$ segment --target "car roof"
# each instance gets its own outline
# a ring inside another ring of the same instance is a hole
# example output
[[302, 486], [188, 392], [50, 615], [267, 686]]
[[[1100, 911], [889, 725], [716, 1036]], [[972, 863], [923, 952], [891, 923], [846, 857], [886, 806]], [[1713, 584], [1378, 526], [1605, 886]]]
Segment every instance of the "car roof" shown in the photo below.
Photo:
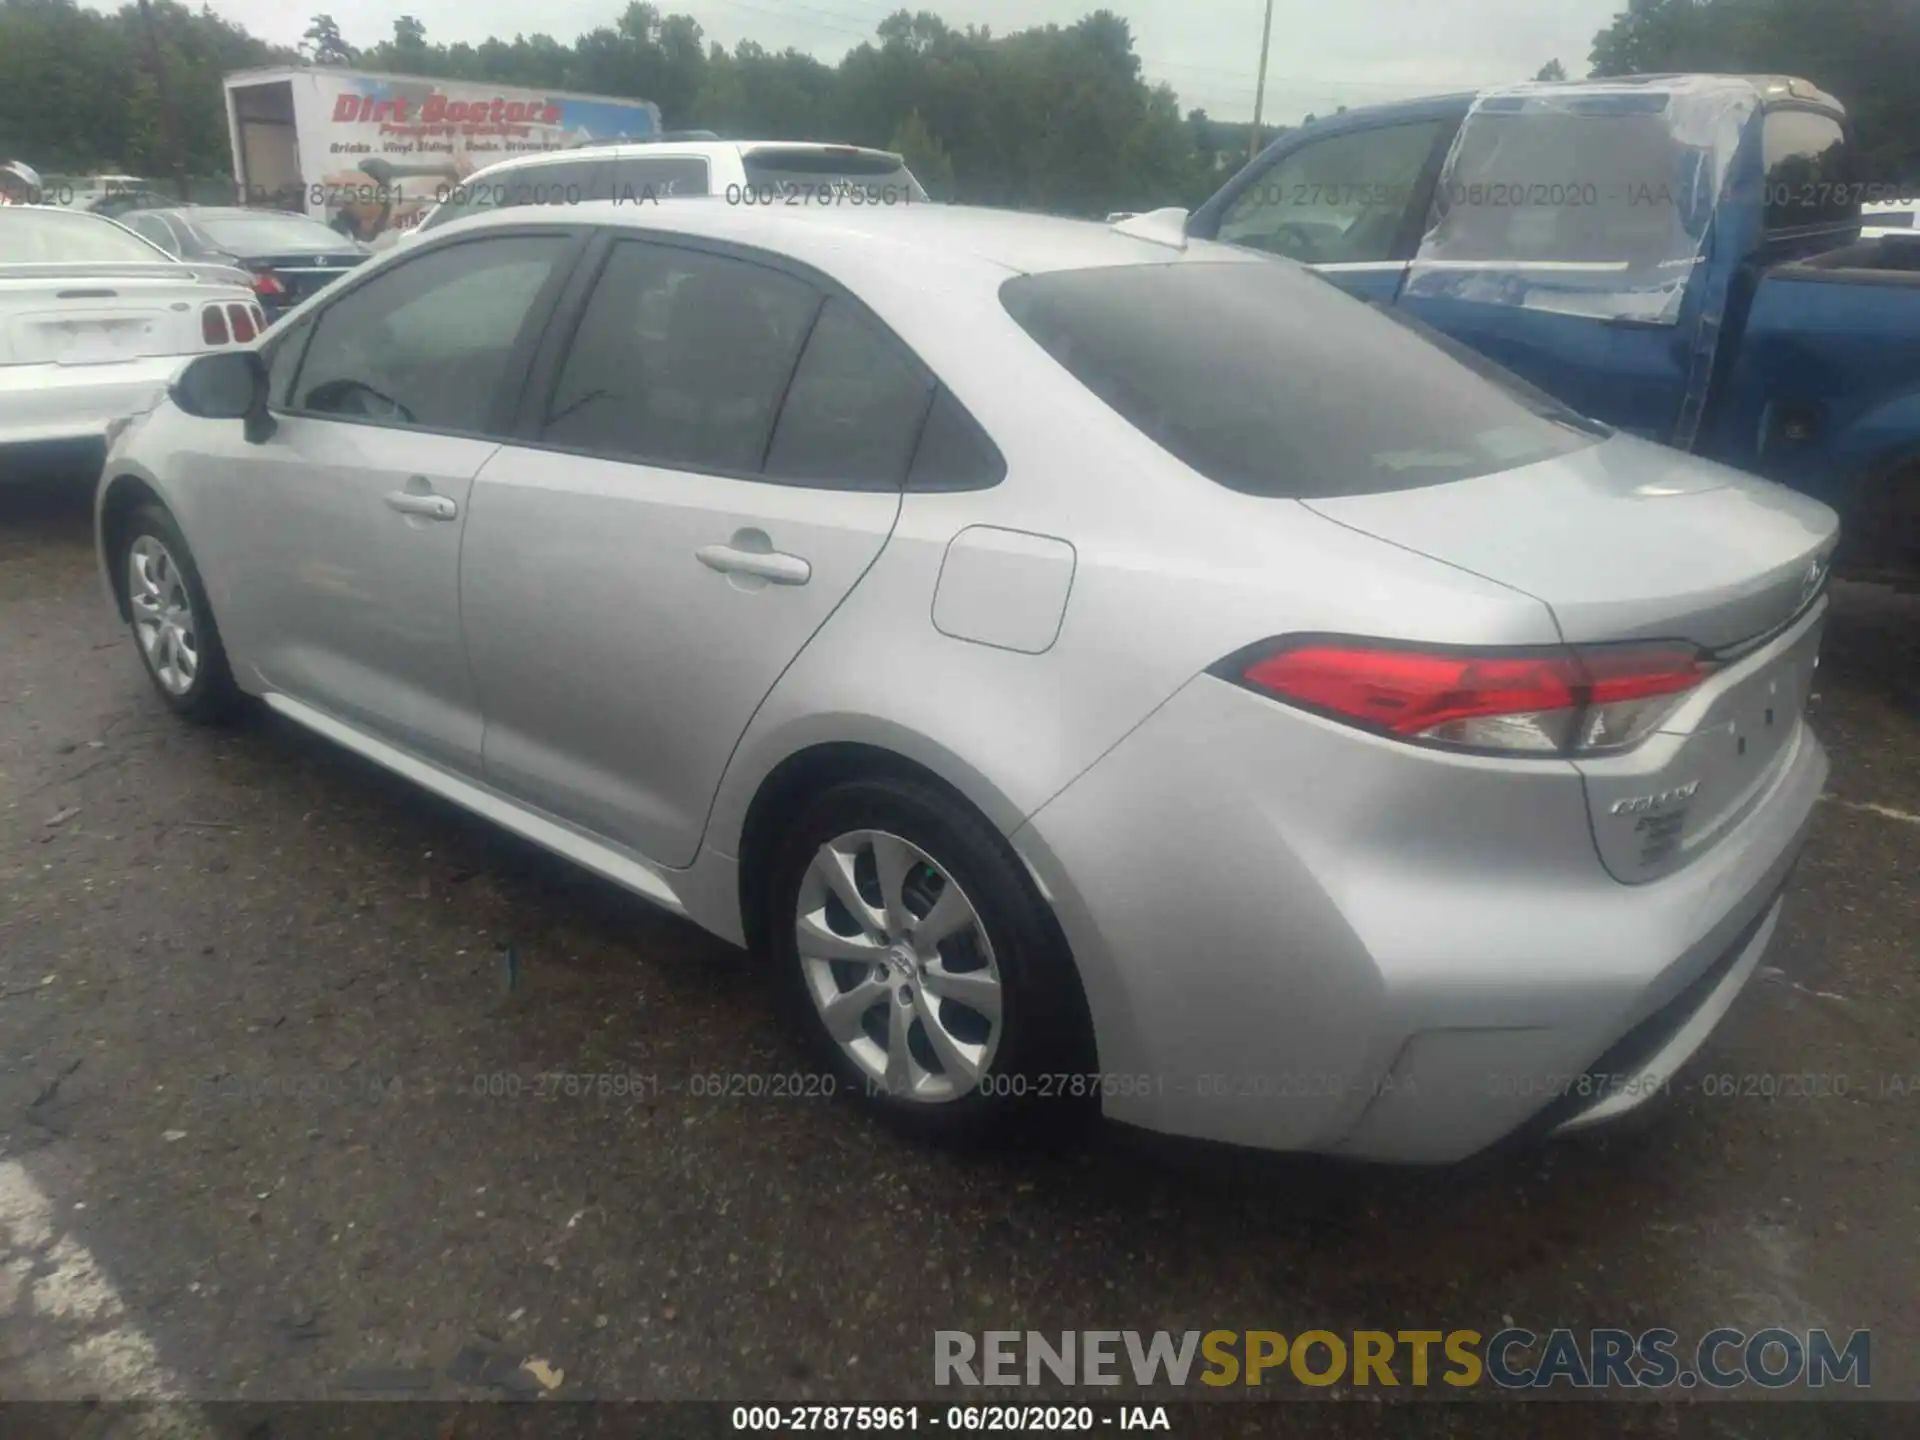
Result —
[[1297, 127], [1281, 133], [1278, 140], [1289, 140], [1300, 128], [1311, 128], [1317, 134], [1355, 126], [1371, 126], [1387, 120], [1436, 118], [1449, 113], [1464, 114], [1476, 100], [1489, 93], [1513, 90], [1570, 91], [1632, 87], [1657, 90], [1684, 82], [1712, 79], [1750, 86], [1765, 102], [1798, 101], [1843, 110], [1837, 101], [1805, 80], [1785, 75], [1747, 74], [1706, 77], [1696, 73], [1675, 72], [1575, 79], [1445, 93], [1360, 107], [1316, 117], [1311, 127]]
[[679, 237], [759, 248], [810, 265], [859, 289], [862, 277], [884, 273], [896, 281], [918, 277], [928, 283], [942, 267], [954, 276], [969, 272], [996, 285], [1011, 275], [1122, 265], [1161, 264], [1189, 260], [1271, 265], [1271, 258], [1246, 249], [1203, 241], [1168, 242], [1145, 238], [1108, 223], [999, 209], [928, 202], [888, 205], [763, 207], [732, 204], [718, 196], [649, 203], [594, 201], [557, 210], [540, 207], [510, 208], [459, 221], [436, 234], [471, 233], [481, 228], [509, 228], [533, 223], [614, 225], [663, 238]]
[[891, 151], [827, 141], [759, 140], [659, 140], [647, 141], [597, 142], [567, 149], [527, 153], [497, 161], [468, 177], [471, 181], [497, 171], [565, 162], [585, 157], [619, 159], [641, 157], [694, 158], [710, 159], [724, 155], [742, 155], [750, 151], [782, 150], [795, 151], [842, 150], [868, 155], [893, 155]]

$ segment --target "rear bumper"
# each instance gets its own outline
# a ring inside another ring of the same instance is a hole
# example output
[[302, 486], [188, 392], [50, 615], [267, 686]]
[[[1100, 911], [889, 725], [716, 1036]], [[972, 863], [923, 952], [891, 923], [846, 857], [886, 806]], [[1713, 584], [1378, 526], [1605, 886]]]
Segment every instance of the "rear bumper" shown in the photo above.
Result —
[[0, 366], [0, 446], [36, 444], [42, 442], [91, 440], [101, 438], [110, 420], [152, 408], [164, 394], [175, 373], [191, 356], [161, 356], [104, 364], [72, 366], [36, 364]]
[[1053, 902], [1083, 975], [1098, 1034], [1106, 1111], [1113, 1119], [1163, 1132], [1267, 1148], [1318, 1150], [1391, 1161], [1442, 1162], [1463, 1158], [1525, 1128], [1571, 1128], [1599, 1122], [1645, 1101], [1703, 1040], [1757, 968], [1771, 938], [1780, 890], [1803, 842], [1829, 767], [1822, 747], [1802, 723], [1765, 793], [1713, 848], [1676, 873], [1641, 885], [1621, 885], [1598, 863], [1579, 776], [1571, 768], [1446, 756], [1374, 739], [1206, 678], [1196, 680], [1019, 830], [1013, 839]]

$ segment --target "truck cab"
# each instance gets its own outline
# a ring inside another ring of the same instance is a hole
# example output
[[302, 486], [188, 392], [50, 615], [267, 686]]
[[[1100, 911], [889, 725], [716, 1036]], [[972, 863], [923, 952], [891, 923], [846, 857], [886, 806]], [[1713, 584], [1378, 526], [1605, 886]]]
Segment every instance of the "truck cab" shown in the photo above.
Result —
[[[1579, 411], [1616, 427], [1783, 481], [1840, 508], [1861, 541], [1880, 538], [1866, 516], [1907, 513], [1920, 471], [1920, 243], [1903, 238], [1860, 239], [1863, 186], [1851, 172], [1851, 131], [1842, 105], [1807, 82], [1788, 77], [1666, 76], [1523, 85], [1350, 112], [1282, 136], [1188, 219], [1187, 234], [1261, 249], [1308, 265], [1355, 296], [1393, 309], [1482, 354]], [[1900, 542], [1920, 564], [1920, 526]]]

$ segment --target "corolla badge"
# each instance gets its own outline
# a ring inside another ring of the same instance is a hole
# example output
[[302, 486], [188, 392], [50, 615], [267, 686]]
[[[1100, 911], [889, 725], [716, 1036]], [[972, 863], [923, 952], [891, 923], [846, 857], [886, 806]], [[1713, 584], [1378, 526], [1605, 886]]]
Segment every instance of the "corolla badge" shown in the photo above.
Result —
[[1629, 798], [1614, 802], [1609, 813], [1620, 816], [1644, 814], [1665, 809], [1682, 803], [1691, 798], [1697, 793], [1701, 782], [1696, 779], [1685, 784], [1656, 794]]

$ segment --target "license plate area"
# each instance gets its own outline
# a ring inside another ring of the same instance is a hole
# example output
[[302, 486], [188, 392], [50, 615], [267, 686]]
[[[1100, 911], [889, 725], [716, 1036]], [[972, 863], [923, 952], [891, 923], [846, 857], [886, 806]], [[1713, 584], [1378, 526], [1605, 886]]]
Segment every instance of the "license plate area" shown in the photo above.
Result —
[[118, 317], [102, 318], [88, 317], [41, 323], [40, 327], [46, 352], [58, 365], [83, 365], [113, 362], [141, 356], [152, 325], [146, 318]]

